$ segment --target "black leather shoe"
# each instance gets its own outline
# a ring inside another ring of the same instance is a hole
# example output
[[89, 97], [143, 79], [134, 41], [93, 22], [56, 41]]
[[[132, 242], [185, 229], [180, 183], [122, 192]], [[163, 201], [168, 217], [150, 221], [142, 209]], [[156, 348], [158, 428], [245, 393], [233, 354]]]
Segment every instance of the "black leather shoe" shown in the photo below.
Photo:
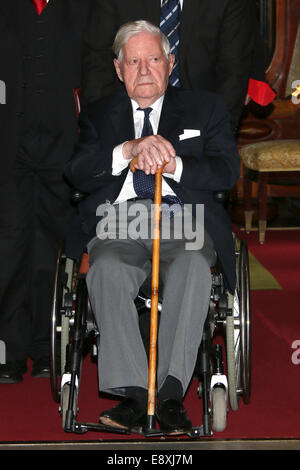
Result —
[[10, 362], [6, 364], [1, 364], [0, 367], [0, 383], [5, 384], [14, 383], [18, 383], [23, 381], [23, 374], [27, 371], [26, 362], [24, 361], [13, 361], [15, 362]]
[[156, 413], [156, 416], [160, 426], [160, 430], [166, 434], [172, 435], [189, 433], [192, 429], [192, 424], [187, 414], [181, 401], [174, 399], [168, 399], [158, 402]]
[[50, 359], [48, 358], [42, 358], [34, 360], [31, 375], [36, 378], [49, 378], [50, 376]]
[[146, 425], [147, 419], [147, 415], [144, 408], [135, 400], [131, 398], [126, 398], [113, 408], [102, 412], [99, 418], [100, 423], [111, 427], [134, 430], [134, 432], [142, 432], [142, 428]]

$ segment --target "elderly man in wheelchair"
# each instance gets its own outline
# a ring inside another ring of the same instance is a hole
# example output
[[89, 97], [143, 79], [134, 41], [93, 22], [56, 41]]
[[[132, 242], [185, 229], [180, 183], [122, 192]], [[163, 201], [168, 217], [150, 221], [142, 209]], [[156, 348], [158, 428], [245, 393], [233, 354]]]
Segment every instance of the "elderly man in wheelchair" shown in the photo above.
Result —
[[[156, 391], [155, 415], [161, 432], [165, 434], [193, 433], [192, 423], [182, 403], [199, 359], [199, 347], [211, 334], [211, 322], [232, 320], [232, 349], [230, 353], [234, 358], [233, 402], [242, 388], [247, 401], [249, 384], [239, 378], [240, 351], [235, 351], [237, 340], [234, 323], [236, 317], [234, 305], [237, 301], [238, 343], [245, 344], [245, 330], [240, 329], [240, 315], [247, 302], [245, 277], [238, 279], [239, 292], [237, 297], [236, 278], [237, 269], [235, 246], [229, 218], [223, 204], [215, 200], [214, 193], [231, 189], [239, 177], [240, 161], [228, 114], [220, 97], [210, 93], [178, 89], [167, 85], [174, 66], [174, 60], [168, 41], [158, 28], [143, 20], [122, 25], [116, 36], [113, 49], [116, 56], [114, 63], [117, 75], [125, 86], [123, 94], [103, 98], [88, 105], [80, 114], [80, 140], [73, 157], [66, 167], [66, 178], [86, 196], [78, 205], [78, 215], [71, 231], [70, 250], [79, 254], [86, 245], [89, 257], [89, 269], [85, 277], [90, 305], [100, 337], [98, 351], [99, 390], [121, 398], [118, 405], [101, 413], [99, 420], [104, 429], [138, 431], [154, 428], [153, 416], [149, 416], [149, 364], [139, 327], [136, 300], [143, 285], [151, 272], [153, 238], [153, 207], [155, 187], [155, 174], [162, 173], [161, 195], [162, 199], [159, 273], [162, 284], [162, 308], [158, 332], [157, 353], [155, 357]], [[214, 369], [206, 351], [200, 360], [201, 373], [212, 375]], [[219, 352], [215, 350], [214, 361], [219, 377], [225, 376]], [[219, 383], [227, 398], [227, 382], [220, 379]], [[206, 382], [199, 392], [207, 396], [208, 388]], [[244, 272], [246, 258], [238, 253]], [[220, 265], [221, 280], [215, 268]], [[205, 401], [206, 411], [212, 409]], [[220, 302], [216, 311], [216, 299]]]

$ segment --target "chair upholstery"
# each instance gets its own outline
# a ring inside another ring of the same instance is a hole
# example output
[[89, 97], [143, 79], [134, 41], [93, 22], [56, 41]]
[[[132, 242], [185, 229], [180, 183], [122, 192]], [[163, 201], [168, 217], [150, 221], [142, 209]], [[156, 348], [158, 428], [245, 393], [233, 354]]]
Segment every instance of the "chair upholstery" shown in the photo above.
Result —
[[300, 139], [290, 139], [288, 140], [283, 140], [260, 142], [243, 146], [240, 150], [240, 153], [244, 166], [249, 169], [257, 171], [300, 171]]

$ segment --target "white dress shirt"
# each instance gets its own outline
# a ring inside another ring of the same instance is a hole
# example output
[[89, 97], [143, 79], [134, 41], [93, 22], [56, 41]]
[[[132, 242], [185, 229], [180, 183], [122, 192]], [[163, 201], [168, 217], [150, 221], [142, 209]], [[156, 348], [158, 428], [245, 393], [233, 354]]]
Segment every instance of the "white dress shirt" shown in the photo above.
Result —
[[[115, 176], [119, 176], [124, 169], [127, 168], [131, 160], [128, 160], [123, 157], [122, 149], [125, 142], [114, 148], [112, 162], [112, 174]], [[123, 186], [114, 204], [123, 202], [130, 199], [137, 197], [136, 193], [133, 186], [133, 173], [129, 170]], [[144, 111], [136, 109], [140, 106], [133, 100], [131, 100], [135, 132], [135, 138], [139, 138], [141, 135], [144, 122]], [[164, 95], [151, 105], [152, 110], [149, 117], [153, 130], [153, 134], [157, 134]], [[163, 176], [168, 177], [173, 179], [177, 182], [180, 182], [183, 166], [181, 158], [178, 156], [175, 157], [176, 163], [176, 169], [174, 174], [166, 173]], [[162, 179], [162, 196], [170, 195], [174, 195], [173, 191], [164, 177]]]

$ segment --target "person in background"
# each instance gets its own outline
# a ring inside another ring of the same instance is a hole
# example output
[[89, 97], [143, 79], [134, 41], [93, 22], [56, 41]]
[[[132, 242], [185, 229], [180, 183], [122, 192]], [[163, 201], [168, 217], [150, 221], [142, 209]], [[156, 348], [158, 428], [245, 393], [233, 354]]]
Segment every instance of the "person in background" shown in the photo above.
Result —
[[117, 30], [121, 25], [128, 21], [143, 19], [148, 20], [160, 27], [169, 40], [176, 60], [173, 74], [169, 80], [172, 85], [190, 89], [199, 89], [216, 92], [222, 95], [232, 116], [232, 127], [237, 130], [247, 93], [255, 97], [249, 88], [249, 79], [253, 70], [256, 37], [253, 22], [257, 21], [255, 15], [254, 2], [246, 0], [126, 0], [95, 0], [93, 3], [84, 40], [83, 73], [83, 102], [87, 103], [114, 92], [123, 86], [115, 75], [112, 63], [113, 55], [111, 47]]
[[0, 339], [5, 352], [0, 359], [0, 383], [15, 383], [23, 380], [23, 375], [27, 368], [27, 357], [33, 358], [32, 376], [37, 377], [48, 377], [50, 370], [49, 341], [51, 305], [57, 254], [72, 215], [69, 194], [70, 189], [63, 177], [63, 166], [70, 157], [78, 137], [77, 109], [79, 102], [77, 90], [82, 84], [81, 69], [83, 34], [89, 8], [89, 0], [2, 0], [0, 4], [0, 79], [6, 86], [6, 99], [4, 104], [0, 104], [0, 141], [1, 163], [0, 186], [0, 255], [2, 266], [0, 277]]

